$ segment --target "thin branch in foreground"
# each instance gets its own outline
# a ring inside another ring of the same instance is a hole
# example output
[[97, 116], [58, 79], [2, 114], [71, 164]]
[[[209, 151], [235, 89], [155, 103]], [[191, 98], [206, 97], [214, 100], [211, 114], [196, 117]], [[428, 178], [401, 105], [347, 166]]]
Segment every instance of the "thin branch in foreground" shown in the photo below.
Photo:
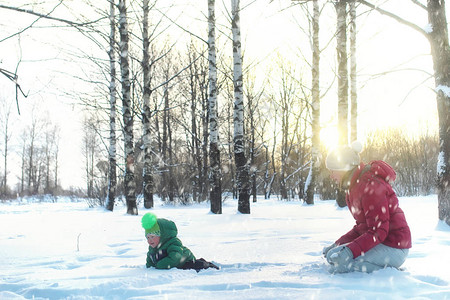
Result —
[[73, 21], [65, 19], [50, 16], [49, 14], [44, 14], [36, 12], [32, 10], [13, 7], [1, 4], [0, 3], [0, 8], [12, 10], [37, 16], [41, 18], [43, 18], [56, 21], [65, 23], [69, 25], [77, 27], [81, 27], [97, 22], [97, 20], [89, 22], [84, 23], [80, 23]]
[[383, 15], [389, 16], [398, 22], [411, 28], [414, 29], [422, 34], [428, 39], [430, 38], [429, 34], [423, 29], [417, 25], [411, 22], [406, 20], [395, 14], [385, 10], [375, 5], [364, 0], [356, 0], [362, 4], [367, 6]]
[[20, 115], [20, 111], [18, 103], [18, 93], [20, 90], [20, 92], [26, 99], [28, 96], [29, 95], [25, 93], [18, 82], [18, 78], [17, 74], [11, 72], [4, 69], [0, 68], [0, 73], [2, 74], [14, 83], [15, 83], [16, 93], [16, 101], [18, 112], [19, 116]]

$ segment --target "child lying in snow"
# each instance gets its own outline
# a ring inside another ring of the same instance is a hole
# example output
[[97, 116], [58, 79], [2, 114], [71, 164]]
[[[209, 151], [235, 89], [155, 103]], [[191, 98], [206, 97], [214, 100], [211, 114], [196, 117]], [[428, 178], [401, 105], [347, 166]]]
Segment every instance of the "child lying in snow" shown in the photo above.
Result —
[[207, 261], [202, 258], [196, 259], [192, 252], [187, 247], [183, 246], [181, 242], [177, 237], [177, 228], [174, 222], [166, 219], [158, 219], [153, 213], [147, 213], [141, 218], [142, 226], [145, 230], [145, 235], [149, 245], [149, 249], [147, 254], [146, 265], [147, 268], [154, 267], [158, 269], [168, 269], [172, 268], [185, 269], [194, 269], [198, 272], [202, 269], [214, 268], [219, 270], [219, 267], [210, 262]]

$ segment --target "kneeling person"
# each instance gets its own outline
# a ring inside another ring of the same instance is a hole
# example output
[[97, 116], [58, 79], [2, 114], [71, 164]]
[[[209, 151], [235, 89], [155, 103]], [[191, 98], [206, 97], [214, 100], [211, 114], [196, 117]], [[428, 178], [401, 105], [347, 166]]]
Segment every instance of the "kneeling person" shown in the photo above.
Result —
[[181, 241], [177, 237], [177, 228], [174, 222], [166, 219], [160, 218], [158, 219], [153, 213], [147, 213], [141, 218], [142, 226], [145, 230], [145, 234], [149, 247], [147, 255], [146, 264], [146, 268], [154, 267], [158, 269], [168, 269], [172, 268], [185, 269], [194, 269], [198, 272], [202, 269], [214, 268], [219, 269], [216, 265], [201, 258], [197, 260], [191, 251], [187, 247], [183, 246]]
[[355, 142], [352, 146], [339, 146], [329, 153], [326, 160], [326, 166], [330, 171], [332, 177], [346, 193], [346, 203], [356, 223], [351, 230], [342, 236], [333, 244], [324, 248], [323, 253], [331, 266], [330, 271], [334, 273], [342, 273], [354, 271], [371, 272], [388, 267], [399, 268], [404, 262], [411, 247], [411, 233], [403, 211], [399, 206], [399, 201], [390, 183], [395, 180], [396, 174], [393, 168], [384, 161], [377, 160], [366, 164], [362, 163], [359, 156], [362, 146]]

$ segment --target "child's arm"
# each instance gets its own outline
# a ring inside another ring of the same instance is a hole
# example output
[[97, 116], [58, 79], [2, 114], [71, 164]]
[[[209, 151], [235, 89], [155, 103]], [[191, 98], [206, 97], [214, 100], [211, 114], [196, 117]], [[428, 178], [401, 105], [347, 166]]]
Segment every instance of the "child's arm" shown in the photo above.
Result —
[[146, 262], [146, 266], [147, 268], [154, 267], [155, 267], [155, 266], [151, 258], [151, 255], [149, 251], [147, 254]]
[[156, 267], [157, 262], [164, 256], [158, 253], [159, 252], [153, 253], [150, 251], [148, 251], [146, 261], [146, 267], [148, 268], [152, 267]]
[[181, 263], [183, 257], [182, 252], [180, 245], [172, 245], [168, 247], [166, 256], [160, 259], [156, 262], [155, 268], [160, 269], [168, 269], [176, 267], [178, 267]]

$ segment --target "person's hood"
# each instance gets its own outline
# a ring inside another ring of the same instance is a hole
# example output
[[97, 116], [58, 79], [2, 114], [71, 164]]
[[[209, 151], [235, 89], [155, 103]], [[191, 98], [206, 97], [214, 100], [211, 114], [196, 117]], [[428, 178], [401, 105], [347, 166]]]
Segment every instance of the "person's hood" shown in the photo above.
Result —
[[396, 177], [396, 173], [394, 169], [388, 164], [385, 162], [380, 160], [376, 160], [369, 163], [370, 166], [371, 164], [370, 172], [374, 174], [376, 176], [384, 180], [389, 183], [393, 183], [395, 181]]
[[352, 186], [358, 181], [365, 181], [375, 177], [387, 182], [391, 184], [395, 181], [396, 177], [396, 173], [394, 169], [387, 163], [383, 161], [379, 160], [369, 162], [368, 164], [361, 163], [355, 170], [351, 178], [350, 186]]
[[173, 221], [161, 218], [162, 219], [158, 219], [158, 223], [161, 231], [160, 242], [162, 244], [166, 242], [168, 240], [177, 236], [178, 233], [176, 225]]

